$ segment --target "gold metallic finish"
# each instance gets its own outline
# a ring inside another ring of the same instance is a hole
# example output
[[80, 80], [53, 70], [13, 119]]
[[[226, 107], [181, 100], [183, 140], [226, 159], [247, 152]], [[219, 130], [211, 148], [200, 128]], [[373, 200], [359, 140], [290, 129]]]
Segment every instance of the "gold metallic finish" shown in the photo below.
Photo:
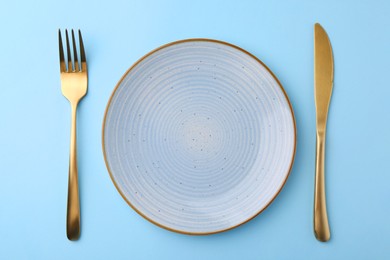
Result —
[[326, 128], [328, 112], [330, 103], [333, 85], [333, 59], [332, 48], [328, 37], [325, 31], [317, 22], [314, 27], [314, 83], [315, 87], [314, 89], [316, 112], [316, 168], [315, 185], [314, 208], [314, 230], [316, 238], [320, 241], [325, 242], [330, 239], [330, 230], [328, 220], [326, 203], [325, 180], [325, 148]]
[[[209, 235], [224, 232], [235, 228], [244, 224], [248, 222], [257, 216], [265, 210], [275, 199], [279, 194], [286, 183], [292, 169], [295, 157], [296, 151], [296, 122], [295, 117], [292, 106], [287, 94], [282, 85], [278, 79], [273, 73], [262, 61], [252, 54], [245, 50], [235, 45], [225, 42], [217, 40], [204, 38], [190, 38], [192, 39], [187, 39], [171, 42], [161, 46], [153, 50], [142, 57], [131, 66], [122, 77], [117, 84], [112, 93], [107, 104], [103, 120], [102, 129], [102, 146], [105, 163], [111, 179], [115, 186], [117, 190], [130, 207], [145, 219], [158, 226], [167, 230], [178, 233], [188, 235]], [[287, 176], [284, 181], [279, 190], [265, 207], [254, 215], [243, 222], [234, 226], [224, 229], [219, 230], [212, 232], [199, 233], [195, 232], [188, 232], [180, 230], [173, 229], [169, 227], [163, 225], [149, 218], [141, 212], [133, 205], [131, 203], [122, 192], [118, 186], [114, 178], [108, 163], [106, 155], [105, 142], [105, 126], [108, 110], [110, 106], [113, 97], [121, 83], [127, 75], [132, 70], [141, 62], [148, 57], [152, 55], [158, 51], [164, 48], [177, 44], [185, 42], [195, 42], [197, 41], [213, 42], [223, 44], [241, 51], [245, 53], [251, 57], [263, 66], [274, 78], [278, 84], [284, 95], [289, 105], [290, 110], [293, 121], [294, 127], [294, 149], [293, 154]]]
[[70, 150], [69, 173], [68, 195], [67, 210], [67, 236], [69, 240], [77, 240], [80, 235], [80, 208], [78, 182], [77, 153], [76, 132], [76, 118], [77, 106], [80, 100], [86, 95], [88, 82], [86, 58], [82, 39], [81, 32], [78, 31], [79, 36], [80, 54], [80, 63], [79, 63], [77, 54], [75, 38], [73, 29], [71, 32], [72, 33], [73, 55], [73, 61], [69, 42], [68, 31], [65, 31], [66, 37], [66, 42], [67, 58], [66, 63], [64, 54], [61, 33], [60, 29], [58, 34], [59, 40], [59, 48], [60, 68], [61, 86], [62, 94], [67, 98], [71, 106], [71, 133]]

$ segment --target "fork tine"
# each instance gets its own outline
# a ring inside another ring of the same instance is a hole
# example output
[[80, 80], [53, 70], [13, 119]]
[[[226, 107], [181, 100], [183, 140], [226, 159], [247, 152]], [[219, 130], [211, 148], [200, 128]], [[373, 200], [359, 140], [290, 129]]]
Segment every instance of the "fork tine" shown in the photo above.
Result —
[[68, 69], [68, 73], [69, 72], [73, 71], [73, 67], [71, 58], [71, 54], [69, 42], [68, 32], [69, 31], [65, 30], [66, 34], [66, 38], [67, 52]]
[[82, 31], [78, 30], [79, 37], [80, 51], [81, 67], [81, 71], [87, 71], [86, 55], [85, 54], [84, 46], [82, 38], [81, 32]]
[[59, 50], [60, 66], [60, 72], [65, 72], [66, 70], [66, 68], [64, 56], [62, 40], [61, 34], [61, 30], [59, 28], [58, 32], [59, 44]]
[[80, 71], [78, 60], [77, 51], [75, 41], [74, 31], [73, 29], [71, 30], [72, 36], [73, 51], [74, 61], [74, 67], [75, 71]]

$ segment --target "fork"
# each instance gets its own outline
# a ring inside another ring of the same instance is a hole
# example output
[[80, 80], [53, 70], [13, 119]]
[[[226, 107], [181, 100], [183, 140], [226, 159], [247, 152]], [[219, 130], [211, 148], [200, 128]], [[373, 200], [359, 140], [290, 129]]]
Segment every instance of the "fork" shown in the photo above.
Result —
[[59, 44], [60, 72], [62, 94], [67, 98], [71, 106], [71, 132], [70, 149], [69, 172], [68, 194], [67, 207], [67, 236], [69, 240], [77, 240], [80, 235], [80, 207], [78, 183], [77, 152], [76, 135], [76, 121], [77, 107], [80, 100], [86, 95], [88, 82], [87, 67], [86, 59], [83, 42], [80, 30], [78, 30], [80, 54], [80, 64], [78, 60], [77, 50], [73, 28], [71, 31], [73, 48], [73, 61], [69, 42], [68, 31], [65, 29], [66, 39], [67, 63], [65, 59], [61, 35], [61, 31], [58, 32]]

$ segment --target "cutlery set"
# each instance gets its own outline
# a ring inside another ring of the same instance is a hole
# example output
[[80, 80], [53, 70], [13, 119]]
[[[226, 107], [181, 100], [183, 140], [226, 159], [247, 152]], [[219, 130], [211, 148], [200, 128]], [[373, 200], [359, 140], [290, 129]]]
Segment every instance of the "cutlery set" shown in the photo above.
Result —
[[[107, 106], [103, 124], [103, 152], [107, 168], [115, 187], [129, 205], [144, 218], [159, 226], [179, 233], [200, 235], [217, 233], [232, 229], [249, 221], [262, 212], [276, 197], [284, 185], [291, 170], [296, 148], [296, 128], [294, 115], [288, 97], [279, 81], [263, 62], [248, 52], [229, 43], [207, 39], [190, 39], [171, 43], [160, 47], [141, 58], [126, 72], [115, 88]], [[86, 56], [81, 32], [78, 30], [78, 44], [73, 30], [65, 32], [65, 51], [60, 29], [58, 33], [61, 85], [62, 94], [68, 99], [71, 106], [71, 130], [67, 216], [67, 236], [69, 240], [77, 240], [80, 235], [80, 210], [77, 163], [76, 121], [77, 105], [87, 92], [88, 80]], [[316, 152], [314, 206], [314, 232], [317, 239], [323, 242], [330, 240], [330, 232], [327, 213], [325, 187], [325, 143], [328, 112], [333, 86], [333, 58], [332, 49], [328, 36], [319, 23], [314, 25], [314, 91], [316, 115]]]

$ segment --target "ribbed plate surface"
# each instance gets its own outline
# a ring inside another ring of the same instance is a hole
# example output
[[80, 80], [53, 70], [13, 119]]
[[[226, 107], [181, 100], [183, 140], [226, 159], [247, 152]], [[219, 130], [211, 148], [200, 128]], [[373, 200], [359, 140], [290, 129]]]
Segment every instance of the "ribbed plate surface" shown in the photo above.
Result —
[[256, 58], [238, 47], [218, 41], [202, 39], [193, 39], [170, 43], [148, 54], [129, 69], [118, 84], [107, 106], [103, 129], [103, 147], [106, 163], [114, 184], [125, 199], [136, 211], [155, 224], [177, 232], [195, 234], [209, 234], [231, 229], [253, 218], [272, 202], [283, 186], [291, 168], [295, 152], [295, 122], [290, 104], [282, 87], [269, 70]]

